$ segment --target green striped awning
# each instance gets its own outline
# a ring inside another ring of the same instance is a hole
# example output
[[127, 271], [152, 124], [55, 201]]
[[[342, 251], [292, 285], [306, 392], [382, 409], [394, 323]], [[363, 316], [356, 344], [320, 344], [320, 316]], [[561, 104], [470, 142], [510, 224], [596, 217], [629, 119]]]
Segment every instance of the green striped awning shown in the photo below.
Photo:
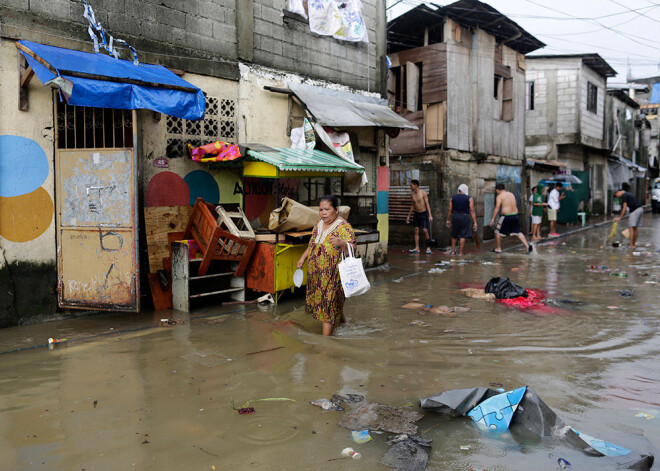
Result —
[[338, 156], [314, 149], [307, 149], [303, 150], [288, 148], [259, 146], [258, 149], [248, 147], [247, 153], [249, 157], [272, 165], [283, 171], [307, 171], [328, 172], [332, 173], [353, 171], [362, 173], [365, 169], [360, 165], [346, 160]]

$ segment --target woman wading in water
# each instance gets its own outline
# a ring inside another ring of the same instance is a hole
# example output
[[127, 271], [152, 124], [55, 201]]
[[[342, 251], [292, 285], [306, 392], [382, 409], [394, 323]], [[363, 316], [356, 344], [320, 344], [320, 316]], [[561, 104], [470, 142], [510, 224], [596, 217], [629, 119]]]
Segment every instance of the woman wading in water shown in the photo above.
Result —
[[325, 196], [321, 199], [319, 209], [320, 219], [313, 232], [308, 246], [296, 265], [300, 268], [309, 257], [307, 279], [306, 306], [306, 312], [323, 323], [323, 335], [331, 336], [337, 322], [344, 322], [343, 308], [345, 299], [338, 268], [342, 253], [348, 255], [348, 243], [355, 249], [356, 238], [352, 226], [338, 215], [338, 199], [333, 196]]

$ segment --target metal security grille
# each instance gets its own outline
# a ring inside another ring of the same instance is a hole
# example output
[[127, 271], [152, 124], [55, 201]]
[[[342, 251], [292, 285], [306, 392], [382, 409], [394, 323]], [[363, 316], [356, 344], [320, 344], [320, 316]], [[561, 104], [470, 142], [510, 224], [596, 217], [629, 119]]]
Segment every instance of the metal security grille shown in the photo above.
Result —
[[133, 148], [133, 126], [132, 111], [126, 110], [73, 106], [68, 105], [56, 98], [56, 144], [58, 149], [113, 148]]
[[211, 97], [206, 96], [206, 114], [203, 120], [193, 121], [168, 116], [166, 120], [167, 142], [166, 154], [168, 158], [176, 158], [188, 155], [186, 148], [187, 143], [196, 147], [216, 141], [236, 142], [236, 102], [230, 99]]

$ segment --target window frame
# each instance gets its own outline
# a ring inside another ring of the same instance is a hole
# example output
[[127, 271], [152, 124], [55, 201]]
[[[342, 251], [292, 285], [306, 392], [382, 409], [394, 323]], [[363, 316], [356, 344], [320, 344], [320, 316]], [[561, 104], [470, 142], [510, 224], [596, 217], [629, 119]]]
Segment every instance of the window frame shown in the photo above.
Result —
[[595, 114], [597, 114], [598, 108], [598, 86], [590, 81], [587, 81], [587, 89], [586, 106], [586, 110]]

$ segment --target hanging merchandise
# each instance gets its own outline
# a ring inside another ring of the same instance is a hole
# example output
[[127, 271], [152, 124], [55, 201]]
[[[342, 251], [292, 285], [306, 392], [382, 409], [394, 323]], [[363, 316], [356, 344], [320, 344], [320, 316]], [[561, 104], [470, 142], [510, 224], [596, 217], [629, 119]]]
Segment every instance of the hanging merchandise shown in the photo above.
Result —
[[368, 42], [367, 31], [361, 11], [361, 4], [360, 0], [309, 0], [308, 4], [309, 22], [311, 31], [321, 35], [330, 35], [337, 39], [355, 42]]
[[194, 147], [189, 143], [187, 144], [191, 157], [193, 161], [205, 163], [210, 162], [218, 162], [235, 160], [243, 156], [242, 155], [237, 144], [231, 144], [219, 141], [198, 147]]
[[303, 124], [303, 128], [305, 144], [306, 148], [310, 150], [315, 148], [316, 142], [314, 131], [314, 129], [308, 119], [304, 118]]

